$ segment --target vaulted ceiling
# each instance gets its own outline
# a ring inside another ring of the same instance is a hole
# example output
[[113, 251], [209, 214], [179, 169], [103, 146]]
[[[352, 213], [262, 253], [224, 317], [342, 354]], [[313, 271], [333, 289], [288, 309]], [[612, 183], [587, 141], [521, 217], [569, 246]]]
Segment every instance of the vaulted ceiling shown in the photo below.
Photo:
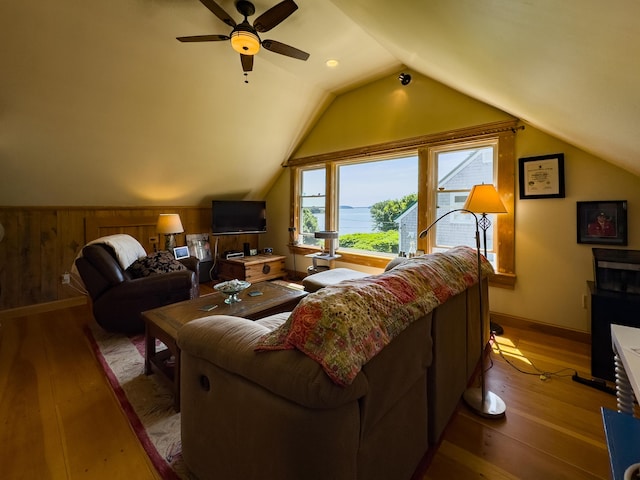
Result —
[[[312, 54], [306, 63], [261, 49], [245, 84], [239, 57], [226, 42], [184, 44], [175, 40], [179, 36], [230, 33], [230, 29], [198, 0], [60, 0], [53, 2], [25, 0], [0, 3], [0, 157], [4, 171], [0, 179], [0, 205], [50, 204], [67, 205], [195, 204], [210, 196], [254, 197], [262, 195], [280, 172], [280, 167], [335, 95], [407, 67], [524, 120], [538, 128], [640, 176], [640, 30], [640, 3], [632, 0], [608, 3], [597, 0], [296, 0], [300, 8], [278, 26], [260, 36], [297, 47]], [[238, 22], [242, 20], [231, 0], [218, 0], [218, 4]], [[278, 2], [274, 0], [255, 0], [256, 17]], [[338, 67], [326, 67], [328, 59], [338, 60]]]

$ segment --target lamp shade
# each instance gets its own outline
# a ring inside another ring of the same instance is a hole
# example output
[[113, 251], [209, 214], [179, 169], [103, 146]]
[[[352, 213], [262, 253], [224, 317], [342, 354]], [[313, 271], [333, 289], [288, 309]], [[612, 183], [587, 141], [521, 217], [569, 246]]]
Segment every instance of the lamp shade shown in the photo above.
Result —
[[260, 49], [260, 40], [257, 35], [248, 29], [244, 29], [242, 24], [239, 24], [231, 34], [230, 41], [233, 49], [239, 53], [245, 55], [256, 55]]
[[163, 234], [173, 234], [185, 232], [183, 226], [181, 222], [179, 214], [160, 214], [158, 218], [157, 227], [157, 232]]
[[467, 199], [463, 208], [475, 213], [508, 213], [493, 184], [481, 184], [479, 185], [474, 185]]

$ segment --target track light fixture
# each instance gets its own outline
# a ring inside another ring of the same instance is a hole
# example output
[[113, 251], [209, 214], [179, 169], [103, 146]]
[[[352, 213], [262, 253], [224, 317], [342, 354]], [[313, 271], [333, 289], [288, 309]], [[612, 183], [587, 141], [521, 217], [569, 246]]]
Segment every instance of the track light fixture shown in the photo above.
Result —
[[412, 78], [410, 74], [406, 73], [401, 73], [398, 77], [398, 78], [403, 86], [404, 86], [408, 85], [411, 81]]

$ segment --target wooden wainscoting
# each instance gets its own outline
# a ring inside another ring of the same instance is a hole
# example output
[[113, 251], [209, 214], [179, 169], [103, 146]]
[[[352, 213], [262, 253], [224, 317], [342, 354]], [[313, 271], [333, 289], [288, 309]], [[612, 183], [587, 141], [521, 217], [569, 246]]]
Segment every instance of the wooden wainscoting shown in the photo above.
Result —
[[128, 234], [137, 239], [145, 248], [147, 252], [155, 251], [163, 244], [158, 242], [163, 239], [156, 232], [157, 216], [132, 216], [86, 217], [85, 228], [85, 238], [87, 242], [91, 241], [104, 236], [116, 234]]
[[[78, 297], [80, 293], [67, 285], [63, 285], [61, 279], [63, 274], [70, 271], [77, 255], [86, 243], [102, 236], [117, 233], [127, 233], [138, 239], [148, 253], [164, 247], [164, 240], [155, 230], [155, 223], [160, 213], [178, 213], [186, 232], [175, 237], [179, 246], [185, 244], [185, 234], [210, 232], [210, 207], [148, 207], [144, 208], [122, 207], [0, 207], [0, 220], [5, 230], [5, 238], [0, 244], [0, 310], [12, 309]], [[252, 248], [258, 248], [257, 235], [230, 235], [219, 237], [218, 251], [241, 250], [243, 242], [249, 242]], [[150, 237], [158, 237], [159, 244], [150, 243]]]

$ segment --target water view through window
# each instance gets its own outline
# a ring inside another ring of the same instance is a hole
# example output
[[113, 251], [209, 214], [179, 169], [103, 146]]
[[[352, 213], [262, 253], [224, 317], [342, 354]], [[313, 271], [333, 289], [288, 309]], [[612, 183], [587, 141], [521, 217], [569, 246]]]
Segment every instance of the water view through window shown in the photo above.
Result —
[[[340, 249], [347, 250], [396, 254], [400, 251], [407, 251], [411, 248], [415, 249], [417, 233], [418, 156], [414, 155], [400, 158], [340, 165], [337, 174], [337, 191], [338, 199], [337, 220]], [[306, 170], [302, 174], [302, 219], [311, 212], [315, 220], [311, 226], [307, 220], [308, 233], [325, 229], [325, 216], [324, 201], [325, 183], [324, 170]], [[303, 230], [303, 244], [314, 244], [311, 235], [305, 235]]]

